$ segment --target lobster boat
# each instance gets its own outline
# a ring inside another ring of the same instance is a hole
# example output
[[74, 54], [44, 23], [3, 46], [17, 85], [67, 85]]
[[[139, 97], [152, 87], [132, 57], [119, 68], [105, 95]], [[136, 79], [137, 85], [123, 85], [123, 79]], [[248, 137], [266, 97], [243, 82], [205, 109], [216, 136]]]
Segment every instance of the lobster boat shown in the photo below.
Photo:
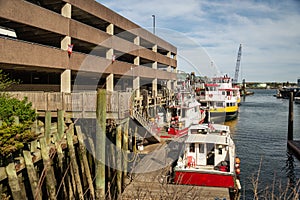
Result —
[[184, 153], [180, 156], [174, 169], [175, 176], [173, 181], [177, 184], [201, 186], [218, 187], [228, 188], [232, 191], [238, 191], [242, 188], [239, 180], [240, 168], [240, 161], [235, 152], [235, 145], [230, 135], [230, 131], [228, 126], [217, 124], [209, 124], [204, 124], [192, 125], [189, 129], [187, 137], [184, 146]]

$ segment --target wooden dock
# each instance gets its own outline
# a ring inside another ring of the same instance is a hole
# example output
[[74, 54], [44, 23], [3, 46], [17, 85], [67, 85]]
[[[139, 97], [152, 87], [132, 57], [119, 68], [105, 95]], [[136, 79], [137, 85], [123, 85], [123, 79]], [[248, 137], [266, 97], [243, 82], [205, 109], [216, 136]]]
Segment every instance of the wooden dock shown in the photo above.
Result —
[[300, 141], [298, 140], [289, 140], [287, 144], [289, 150], [292, 151], [292, 152], [300, 161]]
[[288, 137], [287, 146], [290, 151], [300, 160], [300, 141], [298, 140], [294, 140], [293, 128], [294, 116], [294, 97], [293, 92], [290, 92], [289, 105], [288, 123]]

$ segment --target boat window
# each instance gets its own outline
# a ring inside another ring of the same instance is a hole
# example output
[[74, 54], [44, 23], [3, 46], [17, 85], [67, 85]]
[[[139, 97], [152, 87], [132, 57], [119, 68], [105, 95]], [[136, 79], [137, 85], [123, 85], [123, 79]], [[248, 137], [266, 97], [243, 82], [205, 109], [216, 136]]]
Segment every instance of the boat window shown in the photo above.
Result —
[[216, 105], [218, 107], [223, 107], [223, 102], [217, 102]]
[[221, 155], [222, 155], [222, 149], [223, 149], [222, 145], [218, 145], [218, 154]]
[[189, 152], [195, 152], [195, 143], [191, 143], [189, 147]]
[[[182, 110], [182, 118], [185, 118], [186, 116], [186, 111], [188, 110]], [[179, 116], [180, 116], [180, 115], [179, 114]]]
[[199, 147], [199, 153], [204, 153], [204, 144], [201, 144], [200, 142]]

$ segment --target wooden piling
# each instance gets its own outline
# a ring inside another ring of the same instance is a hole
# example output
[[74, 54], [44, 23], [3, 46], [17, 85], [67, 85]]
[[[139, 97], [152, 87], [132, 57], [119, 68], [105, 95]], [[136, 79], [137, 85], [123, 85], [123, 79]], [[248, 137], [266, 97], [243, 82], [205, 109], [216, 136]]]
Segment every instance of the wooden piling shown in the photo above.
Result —
[[137, 144], [136, 139], [138, 132], [138, 126], [135, 126], [134, 134], [133, 139], [133, 152], [136, 153], [137, 151]]
[[62, 195], [65, 199], [68, 196], [66, 186], [66, 181], [64, 177], [63, 179], [64, 169], [64, 155], [63, 151], [61, 147], [61, 141], [59, 141], [59, 137], [57, 133], [56, 135], [55, 133], [56, 139], [55, 145], [58, 157], [58, 168], [61, 180], [60, 181], [62, 182], [60, 182], [62, 189], [59, 190], [63, 190], [60, 192], [61, 191], [56, 191], [59, 192], [61, 194], [64, 194]]
[[120, 124], [117, 128], [116, 143], [116, 150], [117, 156], [116, 154], [117, 172], [117, 195], [120, 195], [122, 192], [122, 148], [122, 128]]
[[79, 199], [81, 200], [85, 199], [83, 197], [83, 193], [82, 186], [80, 178], [78, 166], [75, 153], [73, 142], [74, 130], [74, 126], [72, 123], [69, 127], [69, 128], [67, 131], [67, 142], [69, 151], [71, 166], [72, 164], [72, 171], [74, 178]]
[[39, 189], [38, 184], [38, 177], [33, 164], [32, 159], [31, 153], [28, 151], [23, 151], [23, 155], [25, 160], [25, 163], [27, 171], [30, 184], [33, 196], [35, 200], [42, 200], [41, 190]]
[[6, 168], [7, 178], [8, 176], [8, 181], [11, 191], [13, 199], [26, 199], [22, 195], [21, 187], [20, 187], [14, 163], [10, 163]]
[[54, 173], [54, 170], [52, 166], [52, 161], [49, 156], [49, 150], [48, 146], [44, 137], [40, 139], [41, 152], [42, 160], [43, 158], [44, 170], [43, 170], [45, 177], [46, 175], [46, 183], [49, 199], [54, 200], [56, 199], [56, 181]]
[[81, 157], [84, 168], [85, 174], [87, 179], [88, 185], [90, 192], [90, 196], [92, 200], [96, 199], [95, 198], [94, 191], [93, 181], [91, 175], [88, 161], [86, 153], [86, 149], [84, 145], [81, 129], [81, 127], [80, 126], [76, 126], [76, 130], [79, 143], [80, 155], [80, 159]]
[[95, 184], [96, 188], [95, 192], [96, 194], [96, 199], [104, 199], [105, 197], [105, 154], [106, 126], [106, 90], [104, 89], [98, 89], [97, 94], [96, 116], [97, 120], [96, 131], [96, 152], [95, 150], [96, 158], [95, 162], [96, 164], [96, 180]]
[[122, 151], [123, 149], [123, 187], [127, 182], [127, 173], [128, 169], [127, 171], [128, 165], [128, 137], [129, 133], [128, 135], [129, 129], [129, 119], [127, 119], [124, 125], [124, 129], [123, 142]]
[[288, 140], [293, 140], [293, 92], [290, 93], [289, 106], [289, 110], [288, 125]]
[[58, 110], [57, 113], [57, 128], [58, 140], [59, 142], [62, 138], [64, 134], [65, 129], [64, 124], [65, 126], [64, 119], [64, 110]]
[[50, 111], [46, 111], [45, 116], [45, 130], [46, 144], [50, 144], [51, 134], [51, 113]]

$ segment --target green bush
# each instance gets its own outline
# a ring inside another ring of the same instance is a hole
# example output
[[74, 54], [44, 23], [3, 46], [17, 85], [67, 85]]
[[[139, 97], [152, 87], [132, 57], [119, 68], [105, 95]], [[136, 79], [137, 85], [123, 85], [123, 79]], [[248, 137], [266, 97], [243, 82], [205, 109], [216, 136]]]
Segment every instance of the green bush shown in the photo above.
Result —
[[[24, 144], [36, 138], [35, 133], [31, 132], [31, 126], [37, 117], [36, 111], [32, 109], [32, 104], [27, 101], [27, 98], [25, 98], [21, 101], [15, 98], [10, 97], [2, 94], [0, 97], [0, 120], [3, 122], [0, 126], [0, 154], [3, 156], [7, 156], [23, 148]], [[19, 119], [19, 123], [14, 123], [17, 116]]]

